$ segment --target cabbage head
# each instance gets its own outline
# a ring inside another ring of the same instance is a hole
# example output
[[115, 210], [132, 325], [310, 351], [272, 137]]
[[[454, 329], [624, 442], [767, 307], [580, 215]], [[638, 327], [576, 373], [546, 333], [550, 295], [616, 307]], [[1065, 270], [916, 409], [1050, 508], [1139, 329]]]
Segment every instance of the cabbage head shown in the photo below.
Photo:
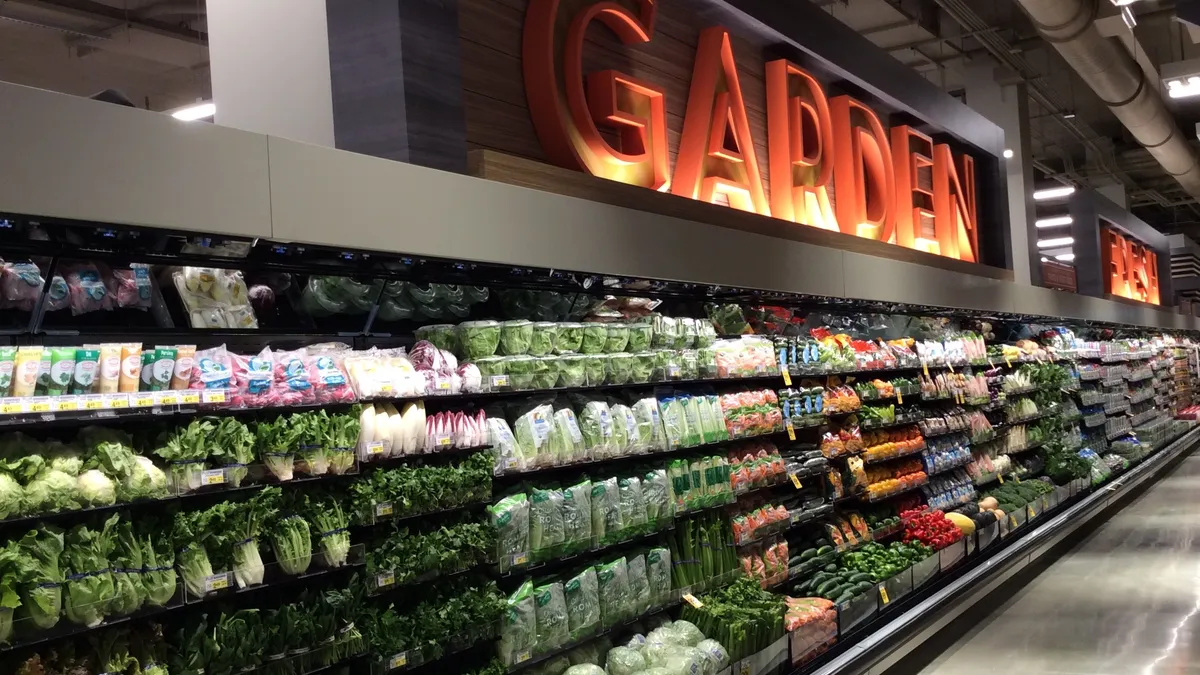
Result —
[[606, 658], [605, 669], [608, 675], [635, 675], [645, 669], [647, 663], [638, 651], [625, 647], [614, 647], [608, 654]]
[[111, 505], [116, 503], [116, 487], [114, 482], [97, 469], [92, 469], [81, 474], [78, 479], [79, 495], [81, 500], [88, 505], [94, 507]]
[[127, 477], [121, 482], [119, 491], [123, 500], [130, 501], [140, 499], [156, 499], [165, 497], [168, 493], [166, 473], [156, 466], [148, 458], [136, 456], [133, 469]]
[[72, 447], [60, 444], [54, 445], [47, 443], [48, 451], [46, 455], [49, 461], [49, 465], [51, 469], [58, 470], [73, 476], [78, 476], [83, 468], [83, 460], [79, 453]]
[[7, 473], [0, 472], [0, 521], [21, 514], [24, 502], [24, 490], [16, 480]]
[[26, 513], [33, 514], [50, 513], [71, 510], [77, 510], [83, 507], [76, 478], [61, 471], [46, 469], [25, 486], [25, 499]]

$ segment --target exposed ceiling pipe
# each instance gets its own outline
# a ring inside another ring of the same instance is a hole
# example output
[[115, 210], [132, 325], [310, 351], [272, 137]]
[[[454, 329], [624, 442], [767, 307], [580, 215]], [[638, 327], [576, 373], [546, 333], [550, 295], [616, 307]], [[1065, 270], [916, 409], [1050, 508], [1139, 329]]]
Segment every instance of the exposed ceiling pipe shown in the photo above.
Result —
[[1015, 0], [1030, 17], [1038, 31], [1108, 106], [1134, 137], [1190, 195], [1200, 199], [1200, 162], [1167, 109], [1156, 83], [1148, 81], [1144, 72], [1126, 51], [1102, 36], [1095, 25], [1099, 6], [1098, 0]]

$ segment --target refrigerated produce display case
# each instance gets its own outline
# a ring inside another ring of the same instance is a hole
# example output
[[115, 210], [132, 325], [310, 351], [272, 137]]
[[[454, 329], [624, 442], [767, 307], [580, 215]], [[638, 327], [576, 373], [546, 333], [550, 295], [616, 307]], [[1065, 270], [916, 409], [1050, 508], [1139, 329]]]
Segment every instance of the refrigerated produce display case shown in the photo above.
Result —
[[559, 673], [590, 664], [609, 673], [634, 673], [653, 667], [744, 673], [813, 672], [1026, 538], [1096, 492], [1194, 443], [1197, 336], [1119, 326], [672, 282], [167, 231], [12, 217], [0, 236], [0, 647], [5, 663], [107, 672], [234, 673], [392, 672], [432, 668], [468, 673]]

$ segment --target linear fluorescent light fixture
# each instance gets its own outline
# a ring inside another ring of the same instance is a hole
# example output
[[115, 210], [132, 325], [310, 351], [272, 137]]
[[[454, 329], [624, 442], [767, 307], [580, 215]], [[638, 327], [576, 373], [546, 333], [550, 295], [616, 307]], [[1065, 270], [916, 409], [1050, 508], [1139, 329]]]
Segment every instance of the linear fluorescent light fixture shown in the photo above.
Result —
[[1121, 7], [1131, 5], [1137, 2], [1139, 0], [1110, 0], [1114, 6]]
[[1034, 222], [1037, 228], [1045, 228], [1069, 225], [1073, 223], [1073, 219], [1070, 215], [1063, 216], [1040, 219]]
[[211, 102], [202, 102], [197, 104], [177, 109], [170, 114], [175, 118], [184, 121], [193, 121], [213, 117], [215, 114], [215, 104]]
[[1075, 253], [1067, 253], [1063, 254], [1057, 255], [1056, 254], [1055, 259], [1059, 261], [1068, 262], [1073, 261], [1075, 257]]
[[1042, 201], [1046, 200], [1055, 199], [1071, 195], [1075, 190], [1075, 186], [1064, 186], [1034, 191], [1033, 198], [1038, 201]]
[[1062, 237], [1060, 238], [1055, 238], [1043, 240], [1038, 240], [1037, 243], [1038, 248], [1052, 248], [1062, 246], [1069, 246], [1073, 244], [1073, 237]]
[[1194, 97], [1200, 95], [1200, 76], [1190, 76], [1185, 79], [1181, 78], [1167, 80], [1168, 94], [1171, 99], [1177, 99]]

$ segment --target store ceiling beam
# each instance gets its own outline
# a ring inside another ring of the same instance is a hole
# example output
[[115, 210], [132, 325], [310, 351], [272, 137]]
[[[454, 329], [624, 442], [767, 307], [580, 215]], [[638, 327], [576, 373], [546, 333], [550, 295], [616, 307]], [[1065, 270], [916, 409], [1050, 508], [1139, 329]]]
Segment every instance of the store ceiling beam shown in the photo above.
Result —
[[124, 24], [194, 44], [203, 45], [207, 44], [207, 37], [204, 32], [153, 18], [138, 18], [137, 14], [94, 0], [3, 0], [4, 4], [14, 7], [22, 6], [95, 22], [104, 23]]

